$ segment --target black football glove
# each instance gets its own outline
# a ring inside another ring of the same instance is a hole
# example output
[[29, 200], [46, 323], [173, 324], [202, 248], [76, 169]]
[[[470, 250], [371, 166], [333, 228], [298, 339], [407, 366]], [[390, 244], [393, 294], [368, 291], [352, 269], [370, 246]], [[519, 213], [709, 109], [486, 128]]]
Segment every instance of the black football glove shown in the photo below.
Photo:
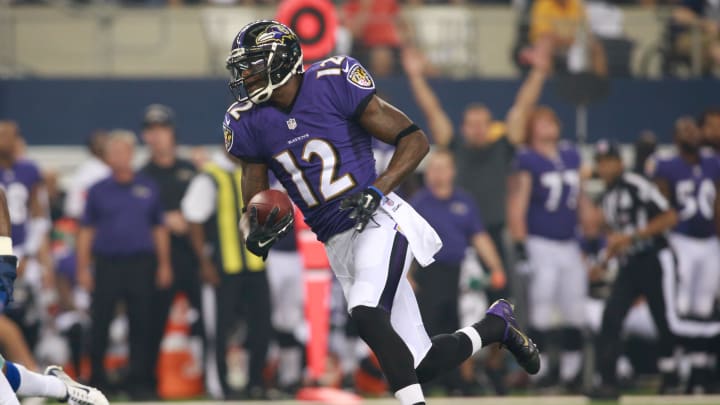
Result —
[[249, 211], [249, 233], [246, 239], [246, 245], [249, 251], [265, 260], [272, 245], [291, 230], [294, 222], [294, 216], [292, 211], [282, 218], [276, 221], [279, 211], [278, 207], [273, 208], [264, 223], [260, 224], [257, 217], [257, 208], [253, 206]]
[[355, 228], [358, 232], [362, 232], [382, 201], [383, 195], [377, 188], [371, 186], [361, 192], [356, 193], [343, 199], [340, 206], [340, 210], [351, 210], [349, 218], [356, 220]]
[[516, 261], [528, 261], [528, 257], [525, 242], [519, 241], [518, 241], [514, 243], [514, 249], [515, 257]]
[[525, 242], [521, 241], [514, 242], [514, 252], [515, 256], [516, 270], [521, 274], [529, 274], [531, 269], [529, 263]]

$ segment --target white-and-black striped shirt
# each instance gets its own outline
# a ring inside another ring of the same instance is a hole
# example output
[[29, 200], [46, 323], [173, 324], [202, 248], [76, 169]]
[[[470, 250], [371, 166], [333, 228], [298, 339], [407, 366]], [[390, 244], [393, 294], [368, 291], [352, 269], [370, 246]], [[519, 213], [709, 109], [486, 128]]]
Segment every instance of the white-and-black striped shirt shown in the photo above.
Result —
[[[627, 234], [633, 234], [639, 230], [645, 228], [648, 222], [670, 208], [668, 201], [654, 184], [643, 177], [633, 173], [626, 172], [613, 184], [608, 187], [602, 198], [602, 207], [607, 225], [615, 232]], [[664, 235], [658, 235], [653, 238], [636, 242], [629, 251], [630, 254], [643, 252], [649, 249], [662, 249], [668, 245]]]

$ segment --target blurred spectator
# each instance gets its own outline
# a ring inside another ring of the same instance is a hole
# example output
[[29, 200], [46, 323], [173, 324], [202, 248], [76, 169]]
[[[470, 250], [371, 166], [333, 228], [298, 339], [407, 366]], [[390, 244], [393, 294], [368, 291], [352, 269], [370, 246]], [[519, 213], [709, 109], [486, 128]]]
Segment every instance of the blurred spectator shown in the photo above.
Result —
[[16, 122], [7, 120], [0, 120], [0, 186], [4, 191], [4, 197], [7, 201], [12, 236], [13, 252], [19, 260], [13, 298], [0, 317], [0, 333], [3, 337], [0, 346], [7, 349], [8, 357], [17, 356], [18, 361], [33, 369], [37, 368], [30, 349], [37, 341], [40, 327], [40, 307], [37, 295], [42, 283], [42, 276], [50, 273], [51, 269], [44, 273], [36, 257], [41, 257], [49, 226], [43, 178], [37, 165], [26, 158], [26, 145]]
[[[506, 280], [502, 263], [492, 240], [485, 230], [473, 199], [464, 192], [454, 187], [455, 170], [453, 157], [449, 151], [436, 150], [428, 157], [425, 173], [425, 189], [416, 193], [411, 202], [413, 206], [430, 224], [438, 233], [443, 242], [443, 247], [435, 256], [436, 261], [430, 265], [412, 273], [417, 299], [425, 327], [429, 335], [434, 336], [445, 333], [452, 333], [460, 328], [458, 303], [459, 299], [460, 269], [467, 247], [473, 247], [490, 270], [493, 289], [503, 289]], [[474, 381], [462, 381], [459, 368], [442, 377], [440, 381], [450, 395], [469, 394]]]
[[[617, 274], [618, 261], [614, 258], [605, 262], [607, 241], [604, 229], [604, 221], [601, 207], [594, 204], [588, 204], [581, 214], [581, 231], [580, 244], [587, 267], [590, 271], [589, 276], [589, 295], [585, 305], [587, 321], [586, 326], [593, 335], [595, 341], [600, 332], [602, 317], [606, 300], [610, 293], [610, 288]], [[631, 384], [634, 374], [648, 370], [648, 363], [640, 361], [644, 354], [651, 359], [649, 367], [654, 373], [656, 359], [657, 331], [647, 303], [644, 299], [638, 299], [630, 309], [622, 327], [623, 351], [616, 368], [619, 381], [627, 385]]]
[[716, 106], [715, 107], [711, 107], [702, 112], [698, 121], [703, 137], [703, 143], [712, 147], [716, 152], [716, 153], [720, 151], [720, 107]]
[[605, 75], [607, 70], [604, 52], [601, 43], [595, 40], [589, 31], [586, 11], [582, 0], [536, 0], [531, 7], [529, 38], [531, 43], [535, 46], [546, 47], [551, 50], [556, 59], [555, 67], [562, 73], [567, 72], [576, 73], [586, 71], [592, 71], [599, 75]]
[[[454, 135], [453, 125], [445, 111], [424, 76], [424, 59], [417, 51], [407, 50], [403, 55], [403, 62], [415, 99], [427, 120], [430, 134], [436, 146], [449, 148], [454, 153], [457, 172], [456, 184], [471, 195], [484, 220], [486, 229], [502, 257], [504, 257], [504, 245], [506, 177], [509, 175], [516, 145], [523, 142], [524, 132], [512, 127], [505, 127], [502, 123], [494, 122], [490, 111], [483, 104], [470, 104], [465, 111], [463, 122], [460, 127], [460, 137]], [[539, 67], [518, 95], [513, 109], [523, 108], [533, 89], [527, 86], [545, 78], [546, 67]], [[535, 91], [539, 93], [539, 86], [535, 85]], [[543, 64], [538, 60], [538, 67]]]
[[673, 9], [672, 16], [671, 37], [673, 52], [692, 61], [692, 55], [696, 48], [700, 55], [701, 70], [703, 74], [720, 74], [720, 3], [710, 0], [684, 0]]
[[[188, 236], [188, 224], [180, 209], [180, 203], [191, 180], [196, 172], [192, 163], [177, 156], [174, 123], [174, 113], [170, 107], [154, 103], [146, 108], [143, 123], [142, 139], [150, 150], [150, 161], [141, 168], [141, 173], [154, 180], [158, 187], [160, 201], [164, 212], [164, 223], [170, 234], [170, 253], [173, 272], [173, 283], [169, 289], [159, 289], [155, 292], [152, 323], [153, 331], [153, 348], [159, 349], [170, 308], [174, 298], [178, 292], [184, 292], [192, 305], [199, 313], [201, 303], [198, 264]], [[201, 319], [196, 319], [193, 323], [191, 332], [198, 340], [203, 336]]]
[[601, 42], [607, 59], [607, 68], [609, 76], [624, 76], [626, 77], [631, 75], [630, 61], [633, 47], [633, 41], [627, 38], [624, 31], [624, 11], [616, 2], [616, 0], [588, 0], [586, 4], [589, 27], [597, 40]]
[[602, 198], [604, 218], [609, 230], [605, 260], [617, 258], [621, 265], [603, 314], [601, 331], [596, 348], [602, 383], [590, 396], [599, 399], [617, 399], [619, 393], [617, 384], [616, 363], [620, 349], [620, 331], [629, 309], [640, 295], [645, 296], [658, 331], [660, 340], [658, 366], [663, 378], [659, 391], [666, 394], [676, 391], [678, 383], [677, 364], [673, 354], [678, 336], [698, 338], [709, 338], [720, 332], [720, 323], [706, 323], [681, 319], [676, 312], [675, 300], [676, 260], [664, 234], [677, 223], [678, 215], [665, 198], [653, 184], [640, 176], [626, 171], [617, 145], [604, 141], [596, 145], [595, 157], [598, 174], [606, 188]]
[[239, 319], [239, 310], [244, 314], [248, 329], [245, 345], [250, 355], [245, 398], [265, 398], [263, 375], [272, 330], [269, 285], [263, 259], [246, 250], [237, 225], [243, 203], [243, 197], [238, 186], [241, 181], [241, 171], [224, 151], [215, 153], [212, 159], [192, 181], [181, 203], [182, 212], [190, 225], [190, 236], [194, 250], [200, 261], [201, 276], [204, 282], [215, 287], [216, 318], [214, 322], [215, 330], [206, 332], [213, 337], [217, 372], [222, 389], [221, 393], [210, 393], [215, 397], [226, 398], [235, 396], [228, 385], [227, 343], [233, 328]]
[[[267, 272], [271, 295], [272, 313], [271, 317], [275, 340], [279, 348], [278, 353], [277, 388], [284, 393], [293, 396], [301, 385], [303, 368], [303, 355], [308, 335], [308, 326], [305, 319], [305, 296], [303, 275], [304, 271], [304, 265], [302, 256], [298, 248], [297, 238], [295, 232], [291, 232], [273, 244], [266, 260]], [[285, 191], [281, 184], [271, 175], [271, 188]]]
[[[716, 155], [701, 153], [702, 139], [700, 131], [692, 117], [685, 116], [676, 120], [674, 139], [676, 155], [659, 158], [654, 169], [653, 178], [659, 189], [678, 213], [678, 223], [669, 235], [669, 241], [677, 256], [678, 278], [676, 309], [681, 316], [708, 320], [713, 318], [717, 293], [720, 289], [720, 273], [716, 270], [720, 259], [720, 244], [716, 235], [720, 228], [719, 205], [716, 201], [717, 190], [720, 185], [720, 171]], [[692, 339], [684, 342], [686, 356], [693, 367], [687, 391], [694, 393], [710, 392], [711, 378], [710, 365], [714, 355], [705, 341]]]
[[[153, 359], [158, 353], [153, 353], [152, 340], [152, 300], [154, 287], [167, 288], [171, 285], [173, 277], [169, 251], [169, 239], [167, 230], [163, 225], [163, 213], [157, 187], [153, 181], [141, 174], [135, 173], [131, 165], [136, 141], [135, 135], [131, 131], [115, 130], [110, 133], [105, 144], [105, 154], [112, 175], [90, 187], [81, 227], [77, 241], [77, 277], [80, 284], [88, 291], [93, 291], [91, 312], [92, 324], [91, 358], [92, 380], [96, 387], [108, 387], [103, 364], [108, 341], [109, 325], [115, 313], [116, 305], [121, 299], [125, 304], [129, 321], [129, 343], [130, 349], [128, 387], [132, 397], [138, 399], [155, 398], [152, 374]], [[94, 259], [94, 276], [91, 272], [91, 259]]]
[[29, 258], [35, 257], [46, 239], [50, 226], [43, 180], [38, 167], [32, 162], [19, 156], [18, 145], [23, 144], [17, 124], [11, 121], [0, 121], [0, 185], [5, 188], [12, 225], [13, 251], [19, 260], [18, 273], [21, 277]]
[[397, 71], [398, 54], [402, 43], [400, 30], [398, 25], [399, 19], [399, 6], [396, 0], [348, 0], [344, 6], [346, 24], [352, 33], [354, 38], [353, 44], [354, 48], [352, 53], [372, 72], [375, 77], [383, 77], [391, 75]]
[[56, 270], [55, 285], [58, 295], [58, 311], [55, 321], [55, 327], [67, 340], [70, 351], [69, 358], [71, 367], [67, 371], [86, 379], [87, 375], [82, 374], [81, 359], [87, 353], [86, 336], [86, 331], [89, 327], [89, 318], [87, 311], [90, 303], [88, 293], [78, 288], [76, 275], [77, 259], [75, 252], [75, 239], [79, 226], [77, 221], [64, 217], [54, 221], [51, 245]]
[[634, 144], [634, 163], [632, 171], [637, 174], [644, 176], [652, 171], [653, 160], [651, 159], [657, 148], [657, 140], [655, 134], [651, 131], [646, 130], [642, 132]]
[[208, 162], [210, 158], [208, 152], [204, 147], [200, 146], [196, 146], [191, 149], [190, 154], [190, 160], [195, 167], [196, 171], [201, 170], [204, 165]]
[[66, 195], [65, 190], [60, 187], [59, 182], [59, 173], [55, 171], [50, 170], [43, 173], [44, 182], [47, 192], [49, 211], [51, 221], [53, 222], [63, 217], [64, 204]]
[[575, 235], [578, 222], [579, 206], [583, 200], [581, 178], [581, 160], [579, 150], [570, 142], [561, 141], [561, 124], [553, 108], [537, 105], [547, 74], [546, 65], [547, 53], [537, 53], [543, 48], [536, 48], [532, 56], [536, 59], [536, 66], [523, 84], [518, 94], [516, 104], [508, 114], [508, 128], [521, 134], [517, 137], [525, 140], [527, 146], [516, 153], [515, 171], [510, 179], [507, 204], [509, 229], [513, 241], [518, 270], [525, 274], [528, 281], [528, 314], [531, 336], [541, 351], [542, 367], [536, 381], [540, 385], [555, 383], [555, 377], [549, 374], [550, 346], [557, 343], [559, 351], [559, 380], [569, 392], [580, 390], [580, 375], [582, 359], [584, 312], [581, 305], [587, 294], [587, 275]]
[[88, 189], [98, 181], [105, 178], [110, 175], [110, 170], [105, 161], [103, 155], [107, 138], [107, 132], [99, 130], [90, 135], [86, 145], [91, 155], [90, 158], [76, 168], [75, 172], [71, 178], [67, 192], [64, 209], [65, 215], [78, 220], [82, 217]]

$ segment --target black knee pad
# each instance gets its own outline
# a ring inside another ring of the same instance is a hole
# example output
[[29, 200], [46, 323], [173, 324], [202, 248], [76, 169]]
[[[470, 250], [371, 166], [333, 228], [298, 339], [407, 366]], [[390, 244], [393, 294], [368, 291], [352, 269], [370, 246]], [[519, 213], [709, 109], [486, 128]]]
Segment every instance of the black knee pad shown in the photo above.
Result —
[[582, 332], [580, 329], [572, 327], [563, 328], [562, 333], [563, 351], [578, 351], [582, 350], [583, 344], [583, 339]]

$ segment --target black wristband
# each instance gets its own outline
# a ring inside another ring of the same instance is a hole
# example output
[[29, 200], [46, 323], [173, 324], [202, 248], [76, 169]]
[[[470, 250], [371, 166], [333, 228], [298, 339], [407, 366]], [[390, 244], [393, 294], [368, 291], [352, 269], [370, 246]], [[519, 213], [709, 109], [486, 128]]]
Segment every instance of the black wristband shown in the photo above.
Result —
[[395, 145], [397, 145], [402, 138], [410, 134], [419, 130], [421, 129], [414, 123], [409, 126], [403, 130], [398, 133], [395, 138]]

